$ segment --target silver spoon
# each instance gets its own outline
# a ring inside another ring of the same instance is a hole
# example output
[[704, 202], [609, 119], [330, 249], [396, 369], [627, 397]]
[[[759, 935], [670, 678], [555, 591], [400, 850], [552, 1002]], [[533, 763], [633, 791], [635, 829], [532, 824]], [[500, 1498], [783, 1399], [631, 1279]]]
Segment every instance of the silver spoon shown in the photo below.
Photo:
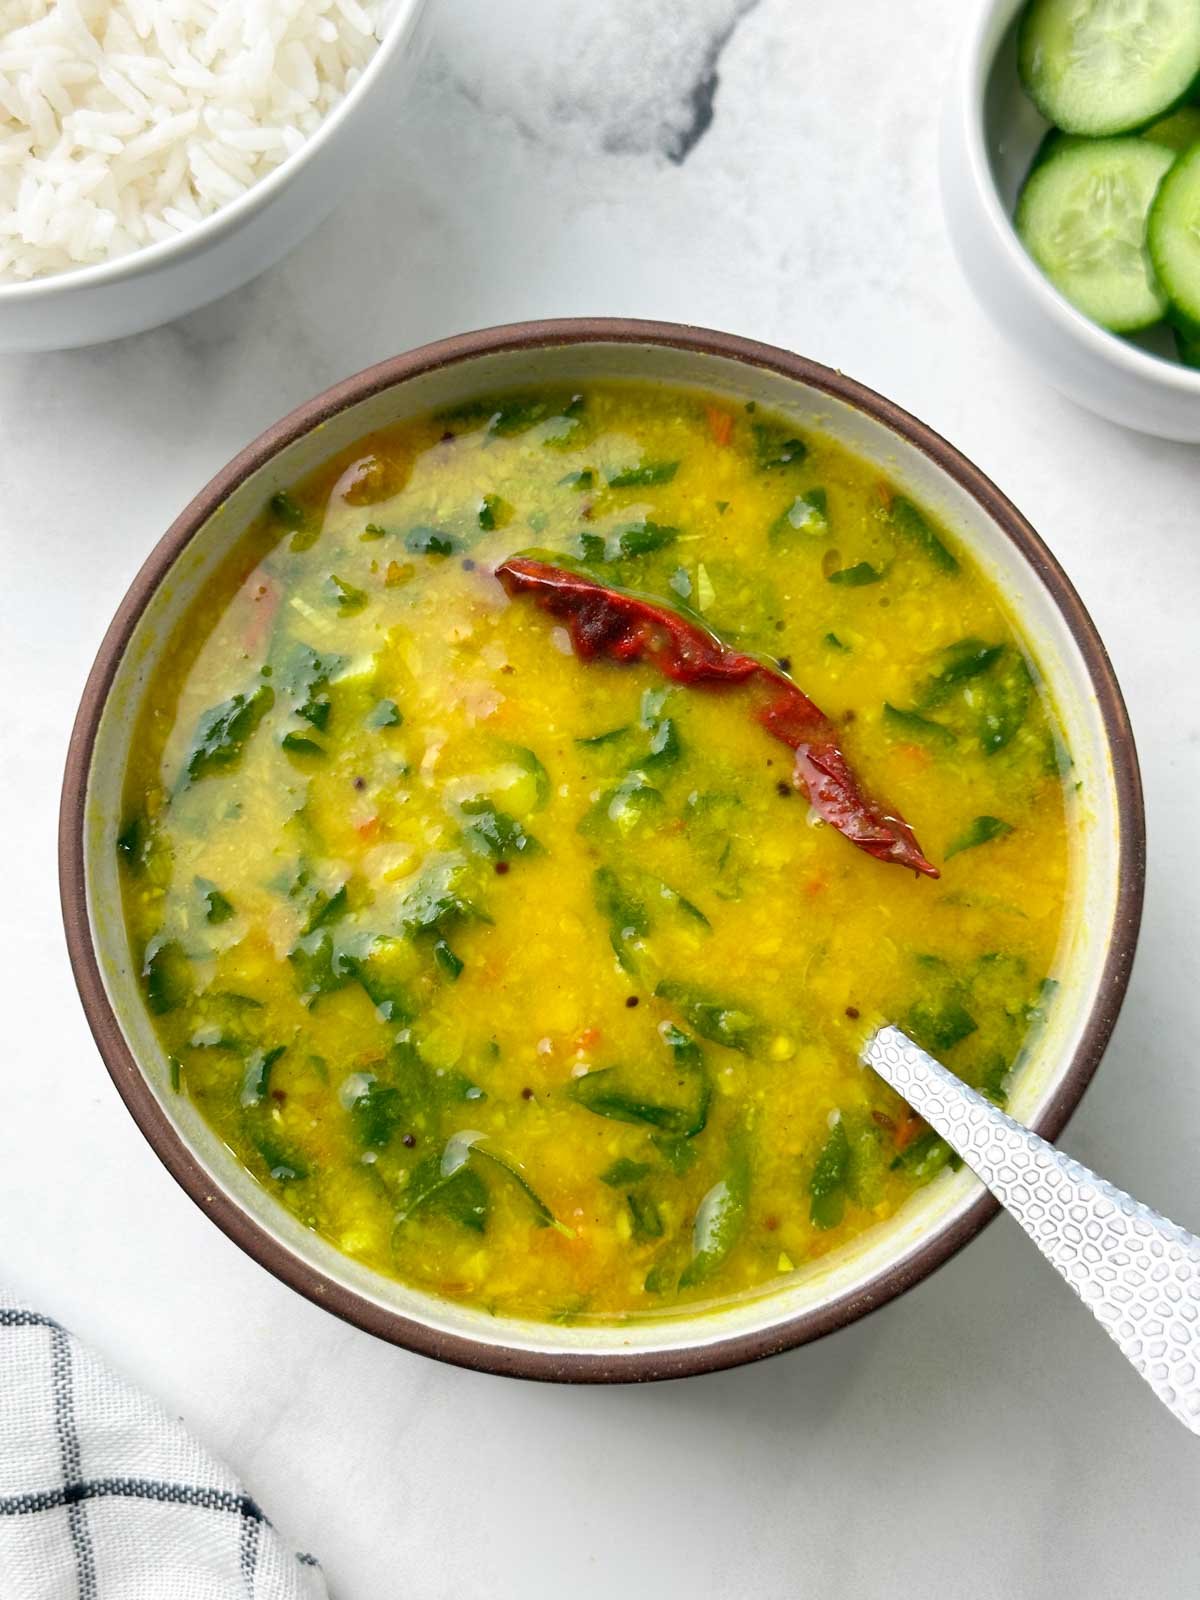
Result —
[[862, 1059], [890, 1084], [951, 1146], [1024, 1229], [1170, 1411], [1194, 1433], [1200, 1433], [1200, 1240], [1069, 1158], [976, 1093], [894, 1026], [883, 1027], [871, 1038]]

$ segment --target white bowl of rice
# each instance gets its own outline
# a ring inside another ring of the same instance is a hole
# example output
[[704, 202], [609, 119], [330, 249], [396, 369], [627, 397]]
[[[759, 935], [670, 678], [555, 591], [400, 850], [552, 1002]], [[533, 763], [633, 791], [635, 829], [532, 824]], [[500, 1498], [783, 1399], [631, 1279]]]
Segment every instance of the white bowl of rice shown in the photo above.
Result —
[[102, 342], [159, 325], [220, 297], [276, 262], [324, 217], [358, 174], [380, 160], [389, 117], [415, 69], [414, 35], [425, 0], [3, 0], [0, 4], [0, 351], [42, 351]]

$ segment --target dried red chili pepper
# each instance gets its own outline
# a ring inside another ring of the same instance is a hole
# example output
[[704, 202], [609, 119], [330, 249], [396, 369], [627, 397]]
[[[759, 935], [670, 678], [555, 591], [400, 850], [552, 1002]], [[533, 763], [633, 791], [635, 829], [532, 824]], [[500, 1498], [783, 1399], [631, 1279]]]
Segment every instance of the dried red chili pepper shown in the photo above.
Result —
[[671, 680], [686, 685], [750, 685], [760, 699], [752, 713], [768, 732], [796, 752], [792, 782], [824, 820], [870, 856], [937, 878], [940, 873], [925, 857], [908, 823], [865, 795], [838, 744], [834, 724], [788, 677], [751, 656], [734, 650], [700, 624], [684, 617], [668, 606], [605, 585], [577, 572], [535, 558], [513, 557], [496, 568], [496, 575], [510, 596], [528, 595], [545, 611], [566, 623], [576, 655], [586, 661], [602, 657], [618, 662], [646, 661]]

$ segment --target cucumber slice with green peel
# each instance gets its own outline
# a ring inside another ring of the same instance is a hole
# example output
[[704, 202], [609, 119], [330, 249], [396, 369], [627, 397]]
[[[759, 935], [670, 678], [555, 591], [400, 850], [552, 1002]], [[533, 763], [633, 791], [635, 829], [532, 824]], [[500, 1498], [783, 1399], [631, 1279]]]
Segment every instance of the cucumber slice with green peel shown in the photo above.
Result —
[[1200, 7], [1195, 0], [1030, 0], [1019, 31], [1019, 69], [1023, 87], [1042, 113], [1062, 131], [1095, 137], [1135, 130], [1161, 117], [1183, 100], [1200, 74]]
[[1147, 237], [1150, 255], [1157, 278], [1170, 302], [1169, 318], [1195, 341], [1200, 335], [1200, 143], [1177, 159], [1160, 185], [1149, 216]]
[[[1146, 129], [1139, 136], [1178, 153], [1200, 139], [1200, 108], [1186, 107]], [[1095, 142], [1083, 136], [1065, 133], [1056, 128], [1049, 128], [1037, 146], [1026, 177], [1062, 150]], [[1194, 122], [1196, 132], [1188, 134]]]
[[1050, 128], [1038, 144], [1026, 176], [1026, 182], [1033, 173], [1061, 151], [1088, 142], [1079, 136], [1066, 134], [1055, 128]]
[[1180, 362], [1185, 366], [1200, 370], [1200, 338], [1178, 329], [1175, 332], [1176, 346]]
[[1036, 264], [1064, 296], [1090, 319], [1114, 332], [1131, 332], [1153, 325], [1167, 313], [1167, 298], [1157, 283], [1146, 244], [1147, 219], [1159, 185], [1175, 160], [1171, 150], [1139, 138], [1073, 141], [1058, 149], [1030, 174], [1020, 197], [1015, 218], [1017, 232]]
[[1200, 107], [1189, 105], [1181, 108], [1165, 118], [1154, 123], [1143, 132], [1143, 137], [1168, 147], [1181, 153], [1200, 141]]

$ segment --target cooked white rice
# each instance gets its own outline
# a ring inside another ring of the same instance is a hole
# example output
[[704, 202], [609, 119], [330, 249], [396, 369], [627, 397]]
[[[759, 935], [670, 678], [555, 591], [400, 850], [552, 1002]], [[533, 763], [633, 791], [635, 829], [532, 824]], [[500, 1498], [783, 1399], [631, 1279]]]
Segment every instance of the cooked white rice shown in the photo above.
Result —
[[243, 193], [300, 147], [357, 79], [375, 49], [385, 0], [0, 0], [0, 281], [28, 279], [97, 263], [176, 236]]

